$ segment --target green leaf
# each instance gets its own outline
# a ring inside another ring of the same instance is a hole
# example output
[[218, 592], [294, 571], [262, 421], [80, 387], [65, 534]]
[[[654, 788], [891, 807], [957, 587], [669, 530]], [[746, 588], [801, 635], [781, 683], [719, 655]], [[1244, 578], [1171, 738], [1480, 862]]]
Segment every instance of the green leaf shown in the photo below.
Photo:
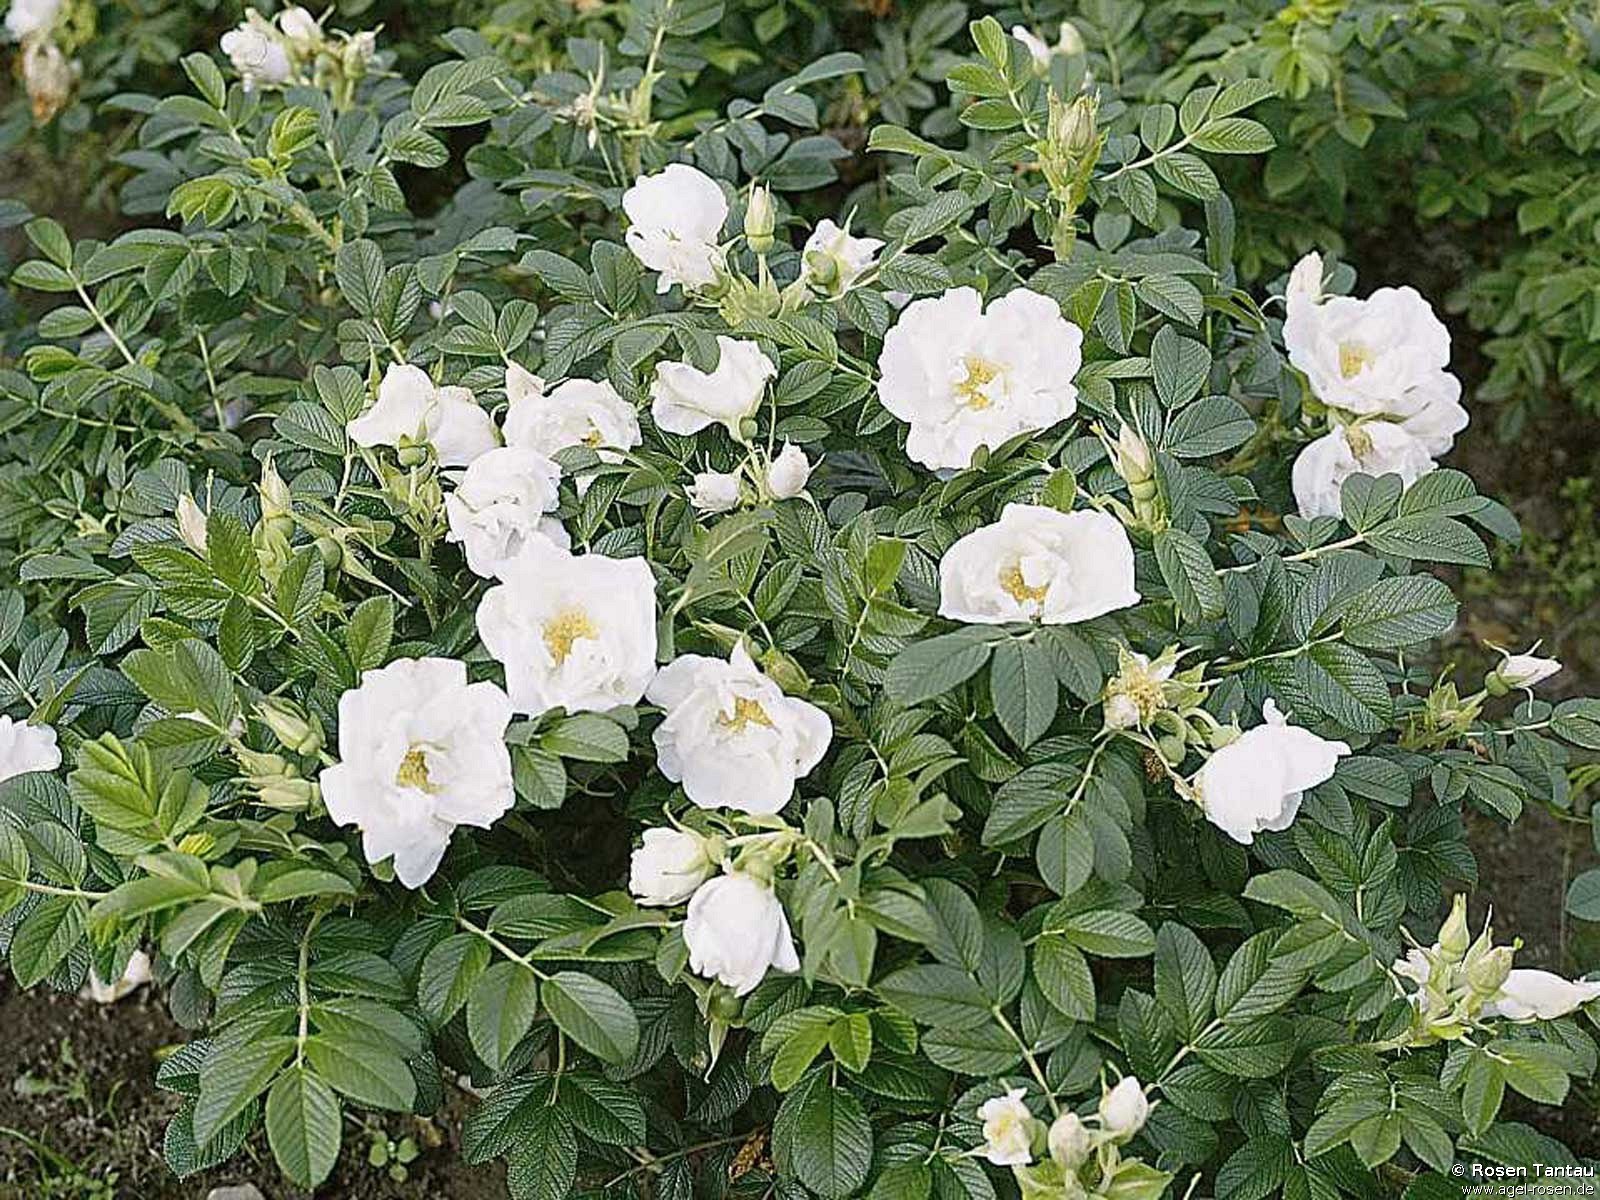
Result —
[[18, 986], [24, 989], [34, 987], [52, 973], [79, 942], [84, 934], [88, 905], [76, 896], [46, 896], [20, 924], [10, 940], [10, 964]]
[[1183, 618], [1190, 621], [1219, 618], [1224, 610], [1222, 587], [1214, 566], [1204, 546], [1189, 534], [1172, 526], [1158, 533], [1154, 540], [1156, 555], [1163, 577]]
[[639, 1027], [634, 1012], [624, 997], [608, 985], [588, 975], [566, 970], [545, 980], [541, 989], [545, 1007], [558, 1027], [578, 1045], [608, 1062], [622, 1062], [632, 1057], [639, 1043]]
[[424, 1014], [438, 1026], [447, 1023], [466, 1001], [490, 963], [492, 952], [487, 941], [475, 934], [463, 932], [451, 935], [433, 947], [423, 961], [417, 987], [417, 1001]]
[[873, 1146], [872, 1128], [860, 1103], [849, 1091], [832, 1086], [826, 1072], [818, 1071], [787, 1095], [773, 1123], [773, 1149], [781, 1170], [792, 1175], [824, 1200], [844, 1200], [864, 1184], [871, 1166]]
[[898, 654], [890, 663], [885, 681], [885, 688], [891, 698], [904, 705], [915, 705], [945, 694], [975, 675], [989, 660], [996, 641], [995, 635], [988, 631], [965, 629], [957, 632], [914, 643]]
[[561, 1110], [554, 1108], [540, 1108], [529, 1113], [518, 1142], [508, 1155], [507, 1188], [514, 1200], [566, 1200], [575, 1181], [578, 1158], [578, 1142], [571, 1123]]
[[1093, 1022], [1096, 1012], [1096, 1001], [1094, 979], [1082, 952], [1062, 935], [1046, 934], [1034, 946], [1033, 970], [1035, 979], [1045, 999], [1065, 1016], [1076, 1021]]
[[203, 1145], [226, 1126], [266, 1089], [295, 1051], [296, 1039], [288, 1036], [272, 1036], [243, 1041], [237, 1039], [216, 1042], [200, 1071], [198, 1093], [193, 1121], [194, 1138]]
[[989, 688], [996, 715], [1006, 732], [1019, 747], [1026, 748], [1045, 734], [1056, 715], [1059, 693], [1057, 676], [1047, 655], [1031, 642], [1008, 640], [995, 647], [990, 667]]
[[512, 1051], [529, 1031], [536, 1016], [538, 1001], [538, 980], [531, 970], [519, 963], [500, 960], [487, 969], [472, 990], [467, 1005], [467, 1027], [473, 1049], [486, 1064], [498, 1072], [503, 1068]]
[[335, 1089], [359, 1104], [375, 1108], [404, 1112], [411, 1109], [416, 1099], [416, 1080], [404, 1061], [397, 1055], [381, 1051], [370, 1045], [355, 1045], [320, 1034], [309, 1038], [305, 1046], [306, 1058], [318, 1074]]
[[1169, 920], [1158, 930], [1155, 956], [1155, 994], [1158, 1002], [1166, 1011], [1179, 1035], [1186, 1040], [1194, 1039], [1210, 1019], [1217, 982], [1217, 973], [1209, 951], [1197, 936], [1185, 926]]
[[1148, 925], [1135, 915], [1117, 910], [1095, 910], [1068, 916], [1060, 923], [1059, 932], [1076, 946], [1094, 956], [1111, 958], [1142, 957], [1152, 954], [1156, 947], [1155, 935]]
[[1344, 610], [1343, 629], [1346, 641], [1355, 646], [1371, 649], [1397, 649], [1442, 636], [1454, 624], [1458, 606], [1451, 590], [1444, 582], [1432, 576], [1414, 575], [1380, 580], [1351, 599]]
[[921, 1024], [952, 1029], [970, 1028], [988, 1021], [991, 1003], [977, 982], [965, 972], [954, 967], [940, 964], [917, 964], [899, 970], [879, 981], [874, 989], [878, 996]]
[[265, 1113], [265, 1123], [268, 1142], [277, 1163], [285, 1175], [301, 1188], [315, 1189], [330, 1175], [338, 1157], [342, 1133], [341, 1107], [332, 1089], [315, 1075], [303, 1067], [295, 1066], [279, 1076], [268, 1094]]

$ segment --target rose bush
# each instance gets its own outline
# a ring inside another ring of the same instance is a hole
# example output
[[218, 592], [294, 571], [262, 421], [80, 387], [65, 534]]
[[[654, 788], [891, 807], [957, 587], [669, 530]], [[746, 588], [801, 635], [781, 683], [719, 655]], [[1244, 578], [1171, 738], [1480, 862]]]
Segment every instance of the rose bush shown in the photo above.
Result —
[[[143, 951], [194, 1040], [162, 1062], [157, 1082], [184, 1098], [165, 1151], [179, 1175], [229, 1159], [259, 1130], [287, 1178], [313, 1188], [332, 1171], [346, 1109], [433, 1112], [454, 1085], [479, 1095], [461, 1142], [471, 1161], [505, 1158], [511, 1194], [1104, 1197], [1441, 1194], [1461, 1162], [1574, 1162], [1570, 1150], [1502, 1112], [1507, 1090], [1550, 1106], [1597, 1065], [1585, 1013], [1600, 985], [1526, 969], [1459, 900], [1476, 875], [1462, 817], [1562, 802], [1572, 752], [1600, 750], [1600, 702], [1538, 697], [1556, 662], [1512, 653], [1480, 683], [1429, 655], [1457, 617], [1447, 569], [1490, 564], [1485, 539], [1515, 539], [1511, 515], [1440, 458], [1466, 418], [1444, 328], [1414, 290], [1352, 298], [1353, 272], [1312, 257], [1269, 289], [1240, 283], [1235, 212], [1211, 162], [1272, 147], [1250, 112], [1276, 90], [1262, 78], [1197, 84], [1171, 102], [1142, 95], [1076, 27], [1026, 39], [989, 16], [970, 24], [970, 49], [918, 66], [945, 86], [916, 131], [886, 116], [852, 156], [852, 100], [881, 64], [708, 0], [642, 0], [545, 63], [516, 62], [468, 27], [447, 34], [451, 58], [405, 77], [379, 37], [282, 12], [182, 61], [188, 92], [142, 99], [133, 192], [162, 195], [168, 217], [101, 243], [36, 216], [13, 287], [50, 296], [15, 367], [0, 371], [8, 470], [63, 466], [3, 534], [17, 583], [0, 602], [0, 936], [20, 986], [114, 979]], [[784, 46], [727, 96], [715, 82], [761, 36]]]

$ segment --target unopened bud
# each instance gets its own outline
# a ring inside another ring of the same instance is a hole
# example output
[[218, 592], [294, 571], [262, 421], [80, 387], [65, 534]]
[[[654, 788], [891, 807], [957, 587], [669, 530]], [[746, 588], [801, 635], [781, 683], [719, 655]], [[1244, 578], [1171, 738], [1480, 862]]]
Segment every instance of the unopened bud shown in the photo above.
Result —
[[324, 735], [319, 721], [293, 702], [279, 697], [267, 697], [256, 704], [256, 715], [289, 750], [302, 755], [315, 755], [324, 745]]
[[205, 557], [207, 553], [207, 518], [190, 493], [185, 492], [179, 497], [176, 513], [179, 535], [184, 544], [197, 555]]
[[1514, 952], [1512, 946], [1499, 946], [1466, 963], [1464, 973], [1469, 986], [1476, 995], [1487, 998], [1496, 995], [1505, 984], [1511, 971]]
[[257, 785], [257, 799], [263, 806], [286, 812], [304, 811], [312, 807], [321, 795], [316, 782], [302, 778], [284, 777], [264, 781]]
[[770, 189], [763, 185], [753, 185], [745, 213], [744, 230], [747, 241], [751, 249], [760, 255], [770, 252], [775, 244], [776, 212]]
[[1071, 21], [1063, 21], [1059, 33], [1055, 49], [1056, 53], [1069, 56], [1084, 53], [1085, 45], [1082, 35]]
[[1182, 762], [1187, 753], [1187, 747], [1183, 738], [1173, 735], [1163, 735], [1155, 741], [1162, 757], [1169, 765], [1176, 766]]
[[1087, 1160], [1094, 1147], [1094, 1137], [1075, 1112], [1067, 1111], [1056, 1119], [1049, 1129], [1047, 1143], [1050, 1156], [1069, 1173], [1074, 1172]]
[[276, 470], [272, 459], [268, 457], [262, 467], [261, 479], [258, 485], [263, 520], [270, 520], [293, 513], [293, 502], [290, 488]]
[[1057, 146], [1067, 157], [1078, 158], [1086, 154], [1094, 147], [1097, 137], [1097, 103], [1092, 96], [1082, 95], [1060, 110], [1054, 133], [1054, 139]]
[[413, 467], [421, 465], [427, 459], [427, 446], [423, 444], [401, 445], [397, 451], [397, 457], [400, 464], [405, 467]]
[[1151, 480], [1154, 474], [1154, 462], [1148, 444], [1133, 425], [1125, 423], [1121, 426], [1117, 441], [1117, 460], [1119, 472], [1130, 485], [1141, 483]]
[[1471, 942], [1471, 934], [1468, 926], [1465, 894], [1457, 894], [1454, 898], [1451, 913], [1441, 928], [1438, 936], [1439, 952], [1447, 962], [1454, 963], [1461, 961]]

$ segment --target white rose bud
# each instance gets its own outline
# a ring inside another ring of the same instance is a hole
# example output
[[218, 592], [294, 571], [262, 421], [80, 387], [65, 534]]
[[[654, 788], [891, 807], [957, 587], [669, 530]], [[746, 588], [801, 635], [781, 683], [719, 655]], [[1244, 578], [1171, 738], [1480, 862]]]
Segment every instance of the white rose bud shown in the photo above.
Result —
[[705, 840], [692, 832], [664, 827], [646, 830], [640, 847], [633, 851], [631, 859], [629, 888], [642, 906], [672, 906], [689, 899], [710, 874], [713, 864], [707, 853]]
[[812, 471], [812, 467], [805, 454], [797, 447], [786, 443], [781, 453], [771, 462], [766, 477], [767, 488], [775, 500], [784, 500], [799, 496], [805, 489]]
[[176, 516], [180, 538], [189, 549], [203, 558], [207, 553], [207, 516], [199, 507], [190, 493], [186, 492], [179, 496], [176, 512]]
[[221, 37], [220, 47], [240, 76], [246, 91], [252, 91], [262, 86], [282, 85], [291, 77], [291, 66], [286, 50], [275, 31], [252, 10], [247, 10], [247, 20]]
[[749, 993], [763, 980], [769, 968], [784, 972], [798, 972], [800, 965], [784, 909], [772, 888], [746, 873], [732, 872], [703, 883], [690, 899], [683, 931], [691, 969], [701, 976], [719, 980], [740, 997]]
[[1500, 664], [1486, 681], [1491, 691], [1498, 691], [1489, 680], [1497, 681], [1502, 689], [1529, 689], [1557, 674], [1563, 667], [1558, 659], [1539, 657], [1530, 652], [1521, 654], [1506, 654]]
[[987, 1161], [996, 1166], [1019, 1166], [1031, 1163], [1034, 1132], [1038, 1123], [1024, 1101], [1025, 1089], [1018, 1088], [986, 1101], [977, 1109], [985, 1142], [982, 1152]]
[[1025, 26], [1018, 24], [1011, 28], [1011, 36], [1023, 44], [1030, 54], [1036, 71], [1042, 73], [1048, 70], [1052, 53], [1050, 46], [1041, 38]]
[[1103, 1095], [1099, 1107], [1099, 1116], [1105, 1131], [1120, 1139], [1130, 1138], [1142, 1128], [1149, 1115], [1150, 1104], [1138, 1079], [1132, 1076], [1125, 1076], [1118, 1084]]
[[775, 206], [770, 189], [760, 184], [753, 186], [747, 204], [744, 222], [744, 231], [750, 247], [755, 253], [762, 254], [770, 252], [775, 244], [776, 213]]
[[802, 279], [821, 294], [833, 297], [841, 296], [857, 283], [863, 274], [874, 266], [884, 243], [880, 239], [855, 237], [831, 220], [825, 219], [818, 223], [802, 250]]
[[696, 473], [687, 493], [692, 506], [701, 513], [716, 514], [730, 511], [738, 506], [740, 501], [740, 477], [738, 473], [727, 473], [706, 471]]
[[322, 31], [315, 17], [305, 7], [291, 6], [278, 15], [277, 20], [279, 29], [285, 37], [299, 48], [304, 48], [320, 40]]
[[1047, 1139], [1049, 1153], [1053, 1159], [1070, 1173], [1074, 1171], [1086, 1161], [1094, 1148], [1094, 1137], [1075, 1112], [1068, 1111], [1061, 1114], [1050, 1127]]

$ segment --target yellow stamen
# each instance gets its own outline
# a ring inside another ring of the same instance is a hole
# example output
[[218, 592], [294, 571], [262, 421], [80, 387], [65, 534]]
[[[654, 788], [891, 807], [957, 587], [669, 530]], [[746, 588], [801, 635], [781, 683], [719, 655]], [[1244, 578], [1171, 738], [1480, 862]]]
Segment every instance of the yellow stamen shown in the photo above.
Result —
[[1357, 342], [1342, 342], [1339, 347], [1339, 367], [1342, 378], [1348, 380], [1354, 377], [1370, 366], [1373, 360], [1373, 355], [1365, 346]]
[[591, 423], [589, 428], [589, 432], [582, 437], [582, 444], [590, 448], [596, 448], [601, 446], [604, 440], [604, 436], [598, 428]]
[[982, 411], [992, 407], [993, 399], [984, 389], [1001, 374], [1001, 368], [988, 360], [977, 357], [968, 357], [964, 363], [967, 373], [965, 379], [956, 385], [955, 391], [962, 399], [963, 405], [975, 411]]
[[395, 781], [399, 786], [420, 790], [431, 794], [434, 790], [434, 786], [430, 778], [425, 753], [420, 748], [412, 747], [403, 757], [396, 773]]
[[753, 724], [771, 729], [773, 723], [760, 702], [744, 696], [736, 696], [734, 703], [734, 712], [731, 717], [725, 716], [720, 717], [720, 722], [737, 733]]
[[1033, 602], [1042, 603], [1048, 594], [1048, 585], [1038, 586], [1027, 586], [1019, 564], [1005, 568], [1000, 572], [999, 581], [1002, 589], [1020, 603]]
[[593, 638], [599, 633], [598, 629], [583, 610], [573, 609], [564, 612], [544, 624], [543, 636], [546, 647], [558, 666], [570, 655], [574, 643], [581, 638]]

